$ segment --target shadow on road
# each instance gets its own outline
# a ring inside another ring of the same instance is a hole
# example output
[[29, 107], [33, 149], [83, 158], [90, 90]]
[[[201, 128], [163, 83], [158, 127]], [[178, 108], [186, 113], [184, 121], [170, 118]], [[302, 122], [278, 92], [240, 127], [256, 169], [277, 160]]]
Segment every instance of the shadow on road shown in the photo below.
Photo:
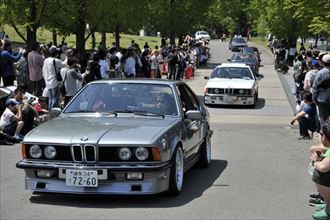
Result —
[[[179, 196], [173, 197], [168, 196], [164, 193], [156, 195], [140, 196], [104, 196], [78, 195], [56, 194], [40, 194], [31, 196], [30, 201], [37, 204], [47, 204], [61, 206], [67, 206], [89, 208], [143, 208], [176, 207], [182, 206], [201, 196], [205, 190], [213, 186], [214, 182], [216, 181], [226, 168], [228, 163], [226, 160], [212, 160], [209, 168], [205, 169], [192, 169], [185, 174], [183, 190]], [[217, 187], [221, 186], [226, 187], [229, 185], [225, 184], [218, 184]]]

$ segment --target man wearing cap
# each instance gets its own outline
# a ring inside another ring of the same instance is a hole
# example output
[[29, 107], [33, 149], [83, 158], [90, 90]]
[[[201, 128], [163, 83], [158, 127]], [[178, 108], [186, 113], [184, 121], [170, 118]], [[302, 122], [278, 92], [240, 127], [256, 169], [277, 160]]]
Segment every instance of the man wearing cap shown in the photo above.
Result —
[[61, 60], [57, 58], [60, 50], [55, 46], [53, 46], [49, 49], [50, 55], [50, 57], [46, 58], [44, 61], [42, 72], [43, 72], [43, 76], [45, 81], [46, 87], [48, 89], [49, 95], [49, 105], [48, 103], [49, 109], [56, 107], [59, 107], [60, 94], [59, 89], [59, 83], [56, 78], [56, 73], [58, 73], [64, 65]]
[[6, 108], [0, 119], [0, 127], [2, 127], [4, 132], [11, 136], [15, 135], [15, 137], [19, 138], [23, 138], [24, 136], [20, 134], [21, 129], [22, 129], [24, 124], [22, 120], [22, 104], [18, 107], [15, 106], [19, 104], [15, 99], [10, 99], [6, 101]]
[[324, 121], [328, 120], [330, 115], [330, 54], [327, 54], [322, 57], [322, 63], [324, 66], [317, 74], [313, 83], [312, 91], [313, 97], [313, 101], [316, 103], [318, 111], [318, 115], [321, 125], [322, 125]]
[[45, 85], [43, 77], [42, 69], [43, 65], [43, 58], [39, 51], [40, 51], [40, 47], [39, 43], [35, 43], [32, 48], [32, 50], [28, 55], [28, 57], [29, 77], [32, 83], [32, 85], [33, 95], [37, 96], [41, 96], [42, 94], [43, 89]]

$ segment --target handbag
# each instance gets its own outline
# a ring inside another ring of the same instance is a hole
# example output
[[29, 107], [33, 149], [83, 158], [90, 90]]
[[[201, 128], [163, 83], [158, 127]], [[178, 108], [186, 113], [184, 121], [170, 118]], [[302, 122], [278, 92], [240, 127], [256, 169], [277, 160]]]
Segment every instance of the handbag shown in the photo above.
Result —
[[56, 78], [57, 81], [62, 81], [63, 80], [61, 75], [59, 70], [58, 72], [56, 68], [55, 58], [53, 61], [53, 65], [55, 70]]
[[60, 84], [60, 92], [63, 97], [66, 95], [66, 91], [65, 82], [67, 76], [68, 68], [65, 73], [64, 79]]

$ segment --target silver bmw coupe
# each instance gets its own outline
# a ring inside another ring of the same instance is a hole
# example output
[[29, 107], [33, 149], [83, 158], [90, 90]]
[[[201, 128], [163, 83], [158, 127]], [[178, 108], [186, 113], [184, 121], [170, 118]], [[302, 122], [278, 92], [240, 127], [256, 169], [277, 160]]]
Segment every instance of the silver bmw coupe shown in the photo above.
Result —
[[177, 195], [181, 192], [184, 181], [184, 172], [195, 164], [204, 167], [208, 167], [211, 161], [211, 140], [212, 132], [210, 128], [208, 111], [187, 84], [181, 81], [153, 80], [111, 80], [107, 81], [96, 81], [88, 84], [80, 90], [55, 118], [40, 125], [25, 136], [22, 146], [22, 160], [15, 165], [25, 171], [25, 188], [34, 192], [68, 193], [75, 194], [154, 194], [167, 191], [172, 195]]

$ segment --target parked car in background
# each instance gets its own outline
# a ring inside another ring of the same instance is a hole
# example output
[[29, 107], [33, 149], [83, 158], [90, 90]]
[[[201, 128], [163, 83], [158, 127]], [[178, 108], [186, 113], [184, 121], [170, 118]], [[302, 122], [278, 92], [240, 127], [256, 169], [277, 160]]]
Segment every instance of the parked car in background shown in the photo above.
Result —
[[256, 56], [259, 63], [260, 65], [261, 61], [261, 56], [260, 58], [261, 51], [260, 53], [257, 47], [244, 47], [240, 49], [241, 54], [242, 53], [249, 54], [255, 54], [255, 56]]
[[246, 105], [255, 106], [258, 99], [258, 84], [257, 79], [248, 65], [244, 64], [232, 63], [225, 63], [218, 66], [214, 69], [209, 77], [205, 77], [208, 81], [205, 87], [204, 102], [207, 105], [219, 104], [224, 105]]
[[203, 31], [197, 31], [195, 34], [195, 39], [198, 40], [203, 39], [209, 41], [211, 38], [209, 34], [207, 33], [209, 32]]
[[229, 43], [229, 50], [234, 51], [232, 52], [236, 51], [240, 51], [240, 48], [248, 46], [247, 45], [247, 44], [245, 40], [241, 37], [235, 37], [231, 39]]
[[57, 117], [40, 125], [25, 136], [22, 148], [22, 160], [15, 165], [25, 171], [25, 185], [26, 189], [36, 192], [69, 193], [76, 194], [153, 194], [167, 191], [174, 195], [180, 194], [183, 186], [184, 173], [195, 164], [207, 168], [211, 161], [211, 139], [212, 132], [210, 128], [208, 111], [186, 83], [179, 81], [157, 80], [110, 80], [108, 81], [95, 81], [88, 84], [78, 92], [60, 113]]
[[231, 58], [227, 60], [231, 62], [232, 63], [243, 63], [249, 66], [250, 66], [251, 69], [256, 76], [259, 76], [259, 63], [255, 55], [255, 54], [236, 53], [235, 53], [234, 53]]

